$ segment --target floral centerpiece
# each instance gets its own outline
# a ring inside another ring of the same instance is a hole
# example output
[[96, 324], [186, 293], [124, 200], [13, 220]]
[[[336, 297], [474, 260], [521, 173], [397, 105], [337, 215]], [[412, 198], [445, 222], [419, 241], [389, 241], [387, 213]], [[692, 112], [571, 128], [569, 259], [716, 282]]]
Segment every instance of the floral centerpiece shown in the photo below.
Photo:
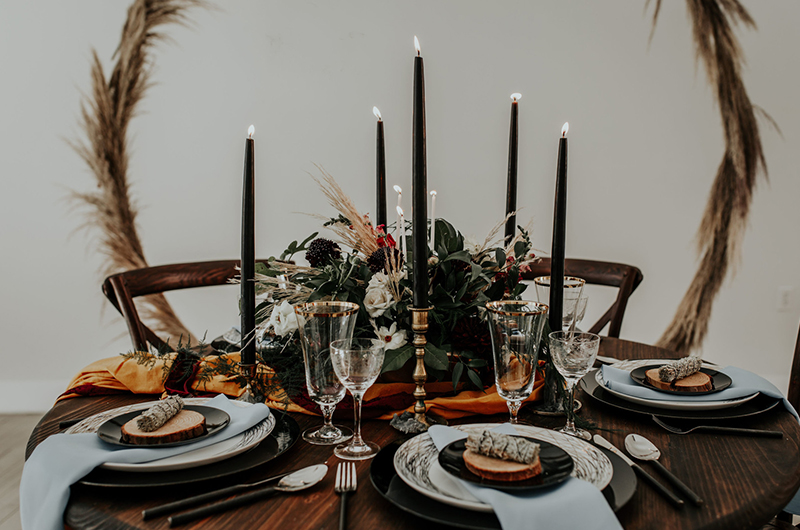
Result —
[[[256, 271], [257, 292], [262, 300], [257, 307], [257, 319], [260, 332], [268, 349], [291, 355], [300, 353], [296, 335], [297, 323], [293, 310], [293, 304], [318, 300], [337, 300], [354, 302], [360, 305], [354, 337], [377, 337], [387, 344], [382, 374], [386, 374], [400, 369], [414, 357], [411, 326], [412, 284], [410, 261], [398, 248], [398, 226], [391, 235], [389, 227], [373, 225], [367, 216], [361, 214], [332, 177], [325, 172], [317, 182], [338, 213], [335, 218], [322, 217], [323, 225], [332, 233], [328, 239], [314, 233], [301, 242], [293, 241], [281, 255], [257, 266]], [[461, 381], [480, 389], [493, 382], [491, 345], [488, 327], [481, 317], [486, 302], [506, 298], [518, 298], [527, 286], [520, 281], [520, 274], [534, 258], [529, 231], [522, 228], [509, 244], [504, 245], [498, 235], [506, 220], [500, 221], [482, 243], [465, 237], [445, 219], [436, 219], [434, 249], [428, 257], [429, 298], [430, 310], [425, 362], [429, 375], [439, 380], [452, 379], [454, 390]], [[309, 265], [293, 262], [302, 255]]]

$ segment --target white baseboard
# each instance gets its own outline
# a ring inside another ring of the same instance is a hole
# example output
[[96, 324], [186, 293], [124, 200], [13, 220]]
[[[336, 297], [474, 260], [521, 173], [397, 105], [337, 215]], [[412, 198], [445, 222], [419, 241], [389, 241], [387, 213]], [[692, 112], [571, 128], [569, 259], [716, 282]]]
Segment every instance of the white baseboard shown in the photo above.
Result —
[[45, 413], [53, 406], [57, 397], [65, 391], [69, 381], [65, 380], [0, 380], [0, 414]]

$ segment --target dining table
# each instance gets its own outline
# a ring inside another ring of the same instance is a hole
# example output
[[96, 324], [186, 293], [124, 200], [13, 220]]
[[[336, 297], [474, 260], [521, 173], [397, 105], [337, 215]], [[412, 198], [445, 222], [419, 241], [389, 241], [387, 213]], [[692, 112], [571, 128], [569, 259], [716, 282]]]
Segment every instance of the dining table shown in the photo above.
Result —
[[[722, 530], [760, 528], [785, 506], [800, 486], [800, 424], [780, 403], [776, 407], [748, 417], [715, 422], [719, 425], [783, 431], [782, 438], [773, 438], [697, 432], [686, 435], [674, 434], [655, 424], [650, 416], [611, 406], [581, 392], [575, 394], [582, 405], [577, 415], [594, 431], [623, 449], [625, 436], [634, 432], [647, 437], [661, 449], [661, 462], [704, 500], [700, 506], [688, 502], [681, 508], [675, 508], [646, 483], [639, 481], [631, 498], [615, 513], [625, 529], [718, 529]], [[229, 476], [188, 485], [145, 488], [107, 487], [73, 484], [64, 519], [66, 529], [160, 529], [169, 527], [165, 517], [143, 521], [142, 510], [192, 495], [235, 484], [246, 483], [313, 464], [327, 463], [329, 470], [325, 478], [312, 488], [298, 493], [280, 495], [187, 524], [184, 528], [245, 529], [338, 529], [340, 497], [334, 492], [336, 464], [340, 463], [329, 446], [310, 445], [300, 440], [278, 457], [262, 465]], [[441, 522], [434, 524], [387, 500], [371, 482], [370, 467], [374, 460], [356, 461], [358, 489], [348, 499], [348, 528], [368, 530], [450, 528]], [[26, 459], [46, 437], [60, 432], [59, 423], [69, 419], [82, 418], [114, 408], [156, 399], [161, 396], [121, 394], [74, 398], [58, 402], [41, 420], [28, 439]], [[620, 359], [676, 359], [675, 352], [636, 342], [603, 337], [599, 355]], [[387, 421], [363, 420], [363, 437], [385, 447], [409, 437], [391, 427]], [[546, 428], [561, 428], [565, 418], [537, 414], [529, 404], [519, 413], [522, 421]], [[509, 416], [501, 414], [486, 416], [472, 416], [449, 421], [453, 424], [506, 422]], [[301, 431], [322, 421], [314, 415], [291, 414]], [[641, 466], [659, 480], [663, 480], [650, 463], [640, 462]], [[756, 356], [748, 369], [757, 370]]]

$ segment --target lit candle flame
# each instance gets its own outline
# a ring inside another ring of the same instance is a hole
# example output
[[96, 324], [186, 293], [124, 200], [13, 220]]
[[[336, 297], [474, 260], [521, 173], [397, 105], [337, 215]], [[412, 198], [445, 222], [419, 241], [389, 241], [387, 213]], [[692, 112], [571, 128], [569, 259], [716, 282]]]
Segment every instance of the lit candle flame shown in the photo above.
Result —
[[517, 101], [521, 99], [522, 95], [519, 93], [514, 93], [510, 96], [513, 101]]
[[398, 185], [394, 185], [393, 188], [398, 194], [401, 194], [402, 192], [402, 188]]
[[437, 195], [437, 191], [436, 190], [432, 190], [430, 193], [431, 196], [435, 196]]
[[248, 138], [252, 138], [253, 135], [255, 131], [254, 125], [250, 125], [248, 129]]
[[416, 35], [415, 34], [414, 39], [415, 49], [417, 53], [418, 57], [420, 55], [421, 51], [419, 41]]
[[375, 105], [373, 108], [373, 113], [379, 121], [380, 120], [382, 119], [381, 114], [379, 110]]
[[404, 212], [402, 208], [399, 206], [397, 206], [396, 209], [397, 213], [402, 217], [404, 216]]
[[569, 129], [569, 125], [567, 121], [563, 126], [562, 129], [562, 137], [566, 137], [566, 135]]

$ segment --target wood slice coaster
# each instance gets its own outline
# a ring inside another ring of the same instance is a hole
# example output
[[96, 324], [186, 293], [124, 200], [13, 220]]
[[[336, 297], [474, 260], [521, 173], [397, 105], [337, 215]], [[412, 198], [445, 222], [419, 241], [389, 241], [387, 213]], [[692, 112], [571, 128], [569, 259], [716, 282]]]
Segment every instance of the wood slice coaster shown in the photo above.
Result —
[[648, 383], [657, 388], [664, 390], [668, 390], [686, 392], [707, 392], [713, 390], [713, 386], [711, 378], [708, 374], [701, 372], [697, 372], [686, 377], [672, 382], [665, 382], [660, 380], [658, 374], [660, 368], [652, 368], [645, 373]]
[[200, 436], [206, 433], [205, 417], [198, 412], [184, 409], [155, 431], [147, 432], [140, 430], [137, 424], [138, 416], [125, 423], [121, 429], [123, 442], [139, 445], [154, 445], [179, 442]]
[[542, 468], [539, 458], [537, 457], [534, 463], [530, 464], [504, 460], [475, 453], [468, 449], [463, 454], [464, 463], [471, 472], [485, 479], [499, 481], [512, 481], [525, 480], [541, 474]]

